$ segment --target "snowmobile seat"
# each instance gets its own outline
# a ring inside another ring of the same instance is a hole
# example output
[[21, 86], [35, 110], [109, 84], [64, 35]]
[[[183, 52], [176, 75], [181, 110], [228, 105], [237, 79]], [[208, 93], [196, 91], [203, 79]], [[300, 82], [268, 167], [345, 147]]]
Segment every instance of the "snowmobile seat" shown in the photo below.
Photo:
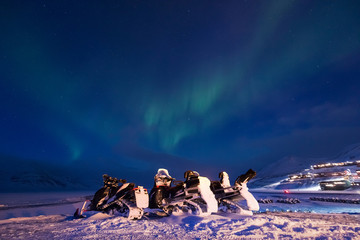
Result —
[[222, 187], [220, 181], [211, 181], [211, 186], [210, 184], [211, 190], [214, 192], [218, 192], [216, 191], [220, 190], [224, 188]]
[[124, 183], [118, 190], [116, 193], [116, 198], [120, 198], [122, 197], [136, 186], [135, 185], [134, 183]]
[[182, 193], [183, 193], [184, 187], [184, 182], [180, 181], [178, 181], [178, 185], [177, 183], [174, 187], [170, 187], [168, 190], [169, 193], [171, 197], [174, 197]]
[[199, 181], [198, 177], [193, 177], [189, 179], [186, 181], [186, 187], [188, 188], [192, 188], [198, 186], [200, 182]]
[[97, 191], [94, 195], [93, 199], [91, 200], [90, 209], [93, 210], [97, 210], [101, 204], [105, 201], [105, 197], [109, 194], [110, 190], [110, 187], [104, 186], [102, 188]]
[[217, 199], [220, 199], [235, 196], [237, 195], [238, 190], [237, 190], [232, 187], [228, 187], [224, 188], [219, 181], [212, 181], [210, 186], [211, 190], [214, 194]]
[[156, 208], [162, 208], [163, 206], [164, 201], [169, 201], [170, 198], [175, 198], [184, 195], [184, 190], [183, 192], [184, 187], [184, 183], [182, 181], [177, 184], [177, 185], [173, 187], [163, 186], [154, 186], [150, 192], [149, 197], [149, 208], [153, 209]]
[[200, 192], [198, 187], [200, 183], [200, 182], [197, 176], [193, 176], [191, 177], [185, 181], [186, 186], [184, 192], [185, 190], [185, 193], [186, 199], [191, 198], [195, 196], [199, 195]]

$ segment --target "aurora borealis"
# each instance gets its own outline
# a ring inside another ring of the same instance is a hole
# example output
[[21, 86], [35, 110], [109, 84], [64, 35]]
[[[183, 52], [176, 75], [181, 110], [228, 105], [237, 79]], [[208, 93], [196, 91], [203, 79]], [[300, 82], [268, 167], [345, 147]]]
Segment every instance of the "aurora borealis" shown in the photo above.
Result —
[[326, 157], [334, 155], [347, 145], [360, 142], [360, 2], [354, 1], [110, 1], [1, 1], [0, 6], [0, 24], [2, 35], [0, 42], [0, 100], [0, 154], [61, 164], [75, 164], [79, 161], [93, 162], [106, 169], [109, 163], [151, 175], [161, 166], [183, 172], [193, 166], [201, 172], [212, 174], [222, 168], [236, 175], [250, 167], [258, 169], [287, 155], [310, 157]]

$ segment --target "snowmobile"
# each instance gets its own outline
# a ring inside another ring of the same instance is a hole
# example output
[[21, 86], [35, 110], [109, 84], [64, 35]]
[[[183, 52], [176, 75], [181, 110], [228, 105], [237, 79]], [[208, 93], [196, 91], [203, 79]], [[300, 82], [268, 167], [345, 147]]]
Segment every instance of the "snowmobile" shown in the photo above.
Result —
[[[253, 215], [253, 211], [259, 211], [259, 205], [257, 201], [254, 197], [248, 190], [247, 186], [247, 182], [256, 176], [256, 172], [251, 169], [249, 169], [246, 173], [239, 176], [235, 181], [234, 187], [230, 185], [229, 177], [226, 172], [220, 172], [219, 175], [220, 181], [212, 181], [211, 188], [219, 204], [219, 210], [226, 212], [230, 212], [237, 213], [241, 215]], [[243, 200], [247, 201], [246, 202], [246, 206], [242, 206], [238, 203]]]
[[[160, 216], [166, 216], [180, 212], [189, 212], [198, 215], [205, 216], [218, 211], [218, 204], [210, 188], [211, 183], [209, 179], [201, 176], [195, 171], [186, 171], [184, 174], [185, 181], [176, 181], [171, 177], [166, 169], [159, 169], [154, 178], [154, 186], [151, 191], [149, 197], [149, 209], [155, 209], [156, 214]], [[177, 185], [170, 187], [173, 182]]]
[[76, 218], [83, 218], [87, 216], [95, 213], [100, 212], [111, 214], [116, 214], [127, 217], [130, 219], [141, 219], [144, 213], [143, 209], [148, 207], [149, 200], [147, 190], [141, 186], [135, 187], [135, 183], [128, 183], [123, 179], [119, 179], [103, 174], [103, 181], [104, 185], [95, 194], [92, 200], [86, 200], [83, 205], [81, 210], [77, 209], [73, 216]]

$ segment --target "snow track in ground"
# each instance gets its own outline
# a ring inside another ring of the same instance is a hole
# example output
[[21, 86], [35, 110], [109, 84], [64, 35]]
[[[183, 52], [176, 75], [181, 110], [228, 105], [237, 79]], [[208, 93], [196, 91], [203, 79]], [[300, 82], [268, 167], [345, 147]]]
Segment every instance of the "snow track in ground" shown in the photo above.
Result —
[[160, 219], [140, 220], [136, 221], [127, 219], [123, 217], [113, 217], [100, 213], [90, 218], [73, 220], [70, 216], [58, 215], [42, 216], [26, 218], [15, 218], [0, 221], [0, 239], [168, 239], [255, 239], [291, 239], [295, 238], [302, 239], [360, 239], [360, 215], [338, 214], [276, 213], [258, 214], [251, 217], [242, 217], [231, 214], [220, 215], [216, 214], [203, 218], [189, 215], [175, 216]]

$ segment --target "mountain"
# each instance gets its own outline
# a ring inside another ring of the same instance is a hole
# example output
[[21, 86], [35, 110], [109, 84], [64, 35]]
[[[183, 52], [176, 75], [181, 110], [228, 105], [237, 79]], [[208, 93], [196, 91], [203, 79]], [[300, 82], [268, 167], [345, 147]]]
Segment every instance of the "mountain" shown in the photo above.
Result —
[[110, 159], [102, 159], [80, 160], [64, 163], [58, 163], [47, 162], [31, 159], [24, 159], [17, 157], [4, 155], [0, 154], [0, 192], [9, 192], [58, 191], [81, 190], [89, 190], [94, 191], [102, 186], [102, 175], [106, 173], [111, 176], [119, 178], [126, 179], [130, 182], [136, 182], [136, 184], [144, 185], [144, 183], [148, 183], [152, 184], [153, 176], [148, 174], [142, 169], [132, 166], [125, 165], [126, 161]]
[[351, 161], [360, 160], [360, 143], [349, 146], [345, 148], [338, 154], [334, 157], [328, 158], [305, 158], [293, 156], [288, 156], [281, 159], [267, 166], [258, 172], [257, 177], [252, 181], [249, 184], [250, 187], [262, 187], [271, 185], [279, 182], [283, 180], [288, 178], [289, 175], [303, 172], [307, 169], [309, 169], [311, 165], [326, 163], [333, 163]]
[[76, 171], [69, 169], [63, 165], [55, 165], [39, 161], [24, 159], [8, 156], [0, 155], [0, 162], [1, 166], [0, 173], [0, 192], [9, 192], [50, 191], [54, 191], [88, 189], [96, 189], [102, 182], [92, 182], [88, 179], [84, 179], [77, 175]]

